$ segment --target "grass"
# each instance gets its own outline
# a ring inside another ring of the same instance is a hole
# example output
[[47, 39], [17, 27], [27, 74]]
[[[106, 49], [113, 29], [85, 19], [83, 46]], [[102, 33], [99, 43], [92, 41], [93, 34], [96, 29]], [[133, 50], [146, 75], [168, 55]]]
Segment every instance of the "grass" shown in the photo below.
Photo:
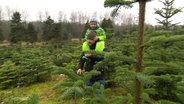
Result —
[[[0, 90], [0, 104], [1, 104], [1, 100], [5, 102], [6, 102], [13, 99], [17, 98], [24, 100], [25, 100], [24, 102], [14, 103], [7, 103], [10, 104], [28, 104], [25, 102], [28, 97], [29, 97], [33, 94], [37, 94], [39, 97], [39, 104], [75, 104], [74, 101], [75, 100], [65, 100], [61, 99], [61, 90], [63, 89], [55, 90], [52, 89], [54, 85], [60, 81], [64, 81], [61, 79], [54, 78], [54, 80], [45, 82], [44, 83], [40, 83], [34, 84], [30, 86], [18, 88], [16, 88], [5, 90]], [[112, 95], [122, 95], [122, 93], [127, 93], [121, 88], [114, 88], [109, 92], [108, 91], [107, 95], [110, 99], [111, 94]], [[84, 99], [77, 99], [77, 104], [85, 104], [85, 103]]]
[[[61, 97], [61, 90], [62, 90], [61, 88], [58, 92], [58, 90], [54, 90], [52, 89], [54, 85], [60, 81], [62, 81], [60, 78], [60, 80], [56, 80], [48, 81], [43, 83], [39, 83], [28, 86], [27, 87], [15, 88], [4, 90], [0, 90], [0, 104], [1, 104], [1, 100], [3, 102], [7, 102], [14, 99], [24, 100], [24, 103], [23, 101], [22, 101], [18, 103], [16, 102], [17, 103], [12, 103], [12, 100], [11, 103], [7, 103], [10, 104], [28, 104], [25, 101], [26, 101], [28, 97], [29, 97], [33, 94], [38, 94], [39, 98], [39, 104], [74, 104], [74, 100], [63, 100], [59, 97]], [[82, 99], [77, 99], [77, 104], [84, 104], [84, 100]]]
[[[49, 81], [47, 82], [34, 84], [30, 86], [18, 88], [16, 88], [5, 90], [0, 90], [0, 99], [3, 101], [7, 101], [12, 99], [16, 97], [17, 98], [26, 99], [33, 94], [38, 94], [39, 96], [39, 104], [58, 104], [58, 99], [60, 95], [57, 91], [52, 89], [53, 85], [57, 83], [59, 81]], [[21, 104], [23, 104], [22, 102]]]

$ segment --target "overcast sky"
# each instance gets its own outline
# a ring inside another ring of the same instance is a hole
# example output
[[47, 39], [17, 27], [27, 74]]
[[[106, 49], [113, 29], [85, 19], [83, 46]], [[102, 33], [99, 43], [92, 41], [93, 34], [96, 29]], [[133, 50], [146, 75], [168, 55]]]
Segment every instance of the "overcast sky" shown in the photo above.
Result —
[[[40, 12], [44, 13], [47, 11], [52, 18], [56, 18], [58, 15], [59, 11], [63, 11], [68, 16], [73, 11], [81, 11], [84, 13], [91, 14], [95, 12], [99, 13], [97, 14], [105, 13], [109, 13], [111, 12], [113, 8], [104, 8], [104, 1], [106, 0], [0, 0], [0, 7], [5, 16], [4, 15], [5, 20], [7, 18], [6, 13], [6, 7], [8, 7], [12, 10], [16, 10], [20, 12], [20, 13], [25, 12], [29, 13], [28, 14], [28, 20], [38, 20], [38, 13]], [[162, 3], [157, 1], [160, 1], [158, 0], [154, 0], [151, 2], [147, 3], [146, 8], [146, 21], [147, 23], [156, 24], [156, 22], [155, 18], [159, 18], [159, 16], [154, 14], [154, 8], [160, 8], [162, 7]], [[135, 15], [138, 15], [138, 9], [139, 7], [137, 2], [132, 9], [126, 9], [122, 8], [120, 12], [131, 13]], [[184, 12], [176, 15], [174, 19], [173, 17], [174, 22], [181, 22], [181, 24], [184, 24], [184, 18], [183, 20]], [[184, 0], [175, 0], [174, 6], [177, 8], [178, 7], [184, 7]]]

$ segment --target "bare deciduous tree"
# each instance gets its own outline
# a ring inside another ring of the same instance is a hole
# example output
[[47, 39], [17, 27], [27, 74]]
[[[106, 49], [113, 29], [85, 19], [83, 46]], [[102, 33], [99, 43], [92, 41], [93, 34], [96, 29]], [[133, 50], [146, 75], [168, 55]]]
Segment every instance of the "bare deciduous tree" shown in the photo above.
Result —
[[38, 14], [39, 21], [42, 22], [43, 18], [43, 15], [41, 11], [39, 11]]
[[4, 16], [1, 6], [0, 8], [0, 21], [3, 20], [3, 16]]
[[64, 18], [65, 15], [63, 11], [59, 11], [58, 14], [58, 21], [61, 22], [65, 19]]
[[45, 19], [47, 19], [50, 15], [51, 14], [47, 11], [45, 11]]
[[72, 23], [78, 22], [77, 21], [77, 13], [74, 11], [72, 11], [70, 15], [70, 19]]
[[9, 22], [11, 20], [11, 16], [13, 12], [12, 11], [9, 7], [10, 6], [6, 6], [6, 9]]
[[23, 11], [22, 14], [23, 21], [26, 22], [28, 17], [29, 17], [29, 13], [27, 11]]

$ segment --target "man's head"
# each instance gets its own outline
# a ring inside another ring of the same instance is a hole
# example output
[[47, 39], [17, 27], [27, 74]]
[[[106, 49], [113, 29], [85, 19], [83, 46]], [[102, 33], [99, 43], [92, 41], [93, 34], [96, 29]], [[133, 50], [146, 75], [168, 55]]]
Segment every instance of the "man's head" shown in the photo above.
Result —
[[95, 42], [94, 38], [96, 37], [96, 32], [94, 31], [90, 31], [90, 32], [87, 36], [87, 41], [89, 46], [90, 44], [90, 46], [94, 44]]

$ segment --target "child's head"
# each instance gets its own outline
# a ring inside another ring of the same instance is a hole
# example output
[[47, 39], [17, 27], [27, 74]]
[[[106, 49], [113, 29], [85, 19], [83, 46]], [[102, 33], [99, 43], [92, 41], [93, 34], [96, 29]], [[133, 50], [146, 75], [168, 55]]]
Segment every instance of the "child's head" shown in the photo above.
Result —
[[89, 25], [91, 29], [96, 29], [96, 28], [98, 24], [98, 19], [95, 17], [91, 17], [89, 21]]

